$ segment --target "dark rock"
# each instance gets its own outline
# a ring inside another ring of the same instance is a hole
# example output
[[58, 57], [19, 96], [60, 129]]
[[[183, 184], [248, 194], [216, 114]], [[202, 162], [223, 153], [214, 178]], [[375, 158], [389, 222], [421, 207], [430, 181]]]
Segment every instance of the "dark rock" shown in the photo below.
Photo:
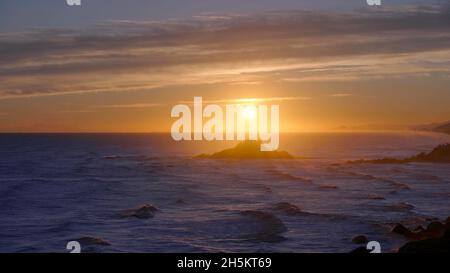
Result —
[[146, 219], [153, 218], [155, 213], [160, 210], [154, 206], [149, 204], [146, 204], [138, 208], [126, 210], [122, 213], [122, 218], [133, 217], [140, 219]]
[[444, 238], [432, 239], [428, 239], [410, 242], [407, 243], [399, 249], [398, 253], [450, 253], [450, 241], [447, 236], [447, 238], [442, 237]]
[[394, 226], [391, 231], [392, 233], [396, 233], [401, 235], [408, 236], [412, 233], [410, 230], [401, 224], [398, 224]]
[[429, 153], [421, 153], [415, 156], [407, 158], [401, 159], [391, 158], [387, 158], [371, 160], [362, 160], [350, 161], [347, 163], [354, 164], [361, 164], [365, 163], [376, 164], [400, 164], [414, 162], [423, 162], [446, 163], [450, 163], [450, 143], [448, 144], [444, 144], [440, 145], [435, 148]]
[[261, 151], [261, 141], [252, 141], [248, 140], [240, 143], [233, 148], [224, 150], [210, 155], [204, 154], [193, 157], [199, 159], [293, 159], [293, 157], [288, 153], [284, 151]]
[[418, 226], [412, 231], [417, 232], [422, 232], [426, 230], [425, 228], [421, 226]]
[[369, 194], [368, 197], [368, 199], [375, 200], [384, 200], [386, 199], [382, 196], [381, 196], [374, 194]]
[[446, 240], [450, 240], [450, 229], [447, 229], [443, 236], [444, 239]]
[[352, 238], [352, 243], [357, 244], [367, 244], [369, 242], [367, 237], [364, 235], [358, 235], [360, 236], [356, 236]]
[[177, 204], [185, 204], [187, 203], [183, 200], [185, 199], [178, 199], [174, 202]]
[[427, 226], [426, 232], [428, 237], [435, 238], [437, 238], [443, 236], [446, 230], [445, 225], [439, 222], [436, 221], [431, 223]]
[[370, 249], [369, 251], [366, 247], [359, 247], [349, 253], [356, 254], [368, 254], [370, 253]]
[[86, 236], [87, 237], [83, 237], [76, 239], [72, 240], [78, 242], [83, 246], [96, 245], [107, 246], [111, 245], [110, 243], [100, 238], [98, 238]]
[[411, 234], [409, 236], [411, 239], [416, 240], [407, 243], [399, 249], [398, 253], [435, 253], [433, 254], [442, 253], [450, 253], [450, 229], [447, 224], [448, 224], [448, 218], [445, 222], [445, 224], [437, 221], [431, 222], [427, 227], [427, 228]]
[[436, 221], [431, 222], [427, 227], [427, 230], [443, 230], [445, 228], [444, 224], [441, 224], [443, 223]]
[[402, 235], [407, 239], [410, 240], [421, 240], [427, 238], [427, 230], [420, 231], [418, 232], [414, 232], [410, 230], [404, 226], [400, 224], [397, 224], [391, 231], [391, 232]]
[[333, 185], [320, 185], [319, 187], [322, 189], [330, 190], [337, 189], [340, 187]]

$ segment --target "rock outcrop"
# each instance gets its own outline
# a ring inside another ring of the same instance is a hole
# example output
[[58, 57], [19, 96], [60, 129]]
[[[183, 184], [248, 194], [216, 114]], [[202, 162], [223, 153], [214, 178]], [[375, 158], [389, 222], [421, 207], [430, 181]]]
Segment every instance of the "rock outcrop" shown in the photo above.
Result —
[[419, 227], [412, 231], [402, 225], [398, 224], [392, 229], [392, 232], [400, 234], [406, 237], [410, 241], [400, 248], [398, 252], [403, 253], [450, 253], [450, 217], [443, 223], [436, 221], [432, 222], [425, 228]]
[[364, 235], [359, 235], [352, 238], [352, 243], [357, 244], [367, 244], [369, 242], [368, 238]]
[[83, 246], [87, 246], [94, 245], [107, 246], [111, 245], [110, 243], [100, 238], [90, 237], [91, 236], [87, 236], [83, 237], [71, 240], [74, 241], [78, 242]]
[[140, 219], [146, 219], [153, 218], [155, 213], [160, 210], [154, 206], [150, 204], [146, 204], [137, 208], [131, 209], [126, 210], [122, 212], [121, 217], [124, 218], [134, 217]]
[[355, 164], [362, 164], [366, 163], [373, 164], [402, 164], [414, 162], [419, 162], [442, 163], [450, 163], [450, 144], [442, 144], [433, 149], [430, 153], [421, 153], [415, 156], [407, 158], [401, 159], [391, 158], [387, 158], [371, 160], [361, 160], [351, 161], [348, 163]]
[[203, 154], [193, 157], [199, 159], [292, 159], [293, 157], [288, 153], [284, 151], [261, 151], [260, 147], [261, 143], [260, 141], [244, 141], [233, 148], [224, 150], [216, 153], [210, 154]]

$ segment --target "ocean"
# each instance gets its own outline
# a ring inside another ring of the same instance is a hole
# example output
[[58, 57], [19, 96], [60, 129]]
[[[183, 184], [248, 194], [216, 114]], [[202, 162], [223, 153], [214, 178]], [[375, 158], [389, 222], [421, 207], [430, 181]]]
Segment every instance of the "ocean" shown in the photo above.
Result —
[[[258, 160], [228, 160], [192, 159], [194, 155], [219, 151], [236, 143], [213, 143], [174, 142], [167, 134], [0, 134], [0, 252], [68, 252], [65, 247], [69, 241], [84, 237], [100, 238], [109, 244], [82, 244], [82, 252], [338, 252], [348, 252], [358, 247], [350, 241], [357, 235], [366, 235], [369, 239], [380, 242], [383, 252], [391, 252], [405, 243], [405, 239], [389, 232], [394, 224], [401, 223], [411, 228], [450, 216], [450, 169], [448, 164], [418, 163], [378, 165], [372, 164], [348, 164], [347, 160], [383, 158], [387, 156], [404, 157], [430, 151], [439, 144], [450, 142], [450, 136], [442, 134], [411, 132], [395, 133], [311, 133], [285, 134], [281, 136], [280, 148], [297, 157], [296, 159]], [[123, 217], [123, 211], [149, 204], [160, 209], [150, 218]]]

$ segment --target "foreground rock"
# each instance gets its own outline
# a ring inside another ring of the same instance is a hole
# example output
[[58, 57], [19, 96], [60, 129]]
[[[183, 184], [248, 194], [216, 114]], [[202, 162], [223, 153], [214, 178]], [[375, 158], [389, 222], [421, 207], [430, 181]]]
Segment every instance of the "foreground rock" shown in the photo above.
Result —
[[[401, 224], [396, 224], [391, 231], [392, 232], [403, 236], [410, 241], [398, 249], [398, 253], [420, 253], [439, 254], [441, 253], [450, 254], [450, 216], [443, 222], [433, 221], [425, 228], [421, 226], [411, 230]], [[355, 236], [352, 241], [354, 243], [358, 243], [365, 244], [367, 239], [365, 236]], [[370, 253], [370, 250], [367, 250], [366, 247], [360, 247], [350, 252], [351, 253], [357, 253], [361, 254]]]
[[358, 248], [357, 248], [351, 251], [350, 253], [355, 254], [368, 254], [372, 251], [369, 250], [365, 247], [360, 247]]
[[155, 214], [155, 213], [160, 210], [154, 206], [150, 204], [146, 204], [142, 206], [134, 209], [125, 210], [121, 215], [122, 218], [126, 218], [133, 217], [140, 219], [146, 219], [153, 218]]
[[450, 229], [447, 229], [446, 233], [441, 237], [409, 242], [399, 249], [398, 253], [431, 253], [435, 254], [439, 253], [443, 253], [450, 254]]
[[364, 235], [358, 235], [360, 236], [356, 236], [352, 238], [352, 243], [357, 244], [367, 244], [369, 242], [368, 238]]
[[442, 163], [450, 163], [450, 144], [444, 144], [436, 147], [429, 153], [421, 153], [415, 156], [407, 158], [401, 159], [391, 158], [387, 158], [371, 160], [365, 160], [349, 161], [349, 163], [354, 164], [361, 164], [365, 163], [376, 164], [402, 164], [414, 162], [419, 162]]
[[421, 240], [433, 238], [439, 238], [443, 236], [448, 228], [447, 229], [446, 225], [436, 221], [431, 223], [426, 227], [428, 228], [419, 227], [412, 231], [400, 224], [398, 224], [392, 228], [391, 232], [402, 235], [407, 239], [410, 240]]
[[272, 151], [262, 152], [260, 149], [261, 141], [244, 141], [233, 148], [224, 150], [219, 152], [208, 155], [209, 154], [203, 154], [193, 157], [199, 159], [292, 159], [295, 158], [288, 153], [284, 151]]
[[400, 234], [406, 237], [410, 241], [400, 248], [398, 252], [401, 253], [450, 253], [450, 217], [443, 223], [436, 221], [429, 224], [427, 228], [419, 227], [412, 231], [402, 225], [398, 224], [393, 228], [392, 232]]
[[97, 245], [103, 246], [107, 246], [111, 245], [110, 243], [100, 238], [98, 238], [86, 236], [87, 237], [76, 238], [78, 239], [74, 239], [71, 241], [76, 241], [80, 243], [82, 246]]

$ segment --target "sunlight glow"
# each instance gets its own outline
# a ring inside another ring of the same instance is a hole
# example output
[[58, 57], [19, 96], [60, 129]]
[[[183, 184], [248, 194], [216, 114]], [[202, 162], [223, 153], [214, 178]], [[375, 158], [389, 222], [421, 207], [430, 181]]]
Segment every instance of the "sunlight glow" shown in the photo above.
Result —
[[248, 120], [255, 120], [257, 116], [257, 111], [255, 106], [253, 105], [248, 105], [250, 106], [245, 106], [245, 108], [243, 110], [243, 117]]

